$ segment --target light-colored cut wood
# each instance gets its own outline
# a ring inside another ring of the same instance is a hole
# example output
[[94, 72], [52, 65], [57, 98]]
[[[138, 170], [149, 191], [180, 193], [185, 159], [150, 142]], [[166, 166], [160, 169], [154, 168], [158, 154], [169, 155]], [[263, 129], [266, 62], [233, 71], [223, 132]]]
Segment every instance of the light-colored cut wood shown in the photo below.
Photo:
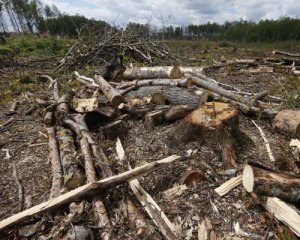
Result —
[[215, 191], [221, 197], [225, 195], [233, 189], [238, 186], [242, 183], [242, 175], [237, 176], [227, 181], [217, 188], [216, 187]]

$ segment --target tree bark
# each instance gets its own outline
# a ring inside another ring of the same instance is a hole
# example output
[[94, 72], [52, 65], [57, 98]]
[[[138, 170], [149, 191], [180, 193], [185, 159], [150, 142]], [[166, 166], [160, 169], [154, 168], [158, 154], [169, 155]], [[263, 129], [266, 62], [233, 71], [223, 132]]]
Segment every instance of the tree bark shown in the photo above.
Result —
[[54, 127], [47, 128], [47, 129], [49, 140], [49, 156], [52, 168], [52, 184], [51, 188], [50, 197], [51, 199], [56, 197], [60, 195], [60, 190], [62, 186], [62, 184], [63, 174], [61, 166], [59, 148], [58, 150], [58, 145], [55, 134], [55, 131]]
[[58, 119], [59, 119], [64, 115], [70, 112], [70, 108], [72, 100], [75, 95], [76, 94], [72, 91], [70, 91], [61, 97], [59, 99], [57, 103], [56, 114], [57, 112]]
[[69, 191], [83, 185], [85, 182], [85, 177], [84, 173], [80, 167], [75, 155], [76, 151], [72, 134], [70, 130], [63, 128], [58, 132], [59, 143], [61, 156], [61, 160], [64, 174], [64, 185], [67, 189]]
[[292, 202], [300, 206], [300, 178], [293, 177], [283, 174], [279, 173], [275, 173], [271, 171], [249, 165], [245, 165], [243, 173], [243, 185], [247, 192], [254, 192], [261, 195], [272, 197], [277, 197], [285, 201]]
[[300, 138], [300, 110], [282, 110], [284, 111], [280, 111], [275, 117], [273, 121], [273, 126], [274, 126], [276, 130], [289, 134], [293, 137], [295, 137]]
[[115, 89], [100, 75], [95, 75], [95, 80], [101, 90], [105, 96], [114, 107], [118, 107], [120, 104], [125, 102], [125, 101], [121, 94]]
[[131, 68], [127, 68], [123, 73], [123, 78], [127, 80], [142, 79], [152, 79], [163, 78], [176, 79], [181, 78], [182, 72], [181, 74], [180, 68], [176, 67], [168, 66], [160, 66], [158, 67], [144, 67], [136, 68], [138, 67]]
[[5, 219], [0, 222], [0, 232], [8, 228], [16, 225], [21, 223], [21, 222], [36, 216], [43, 213], [52, 211], [70, 203], [86, 198], [88, 198], [97, 194], [103, 190], [109, 187], [113, 187], [124, 183], [128, 181], [161, 168], [181, 158], [178, 156], [174, 155], [167, 158], [157, 161], [152, 162], [123, 173], [107, 178], [101, 180], [96, 182], [86, 184], [82, 186], [48, 201], [42, 203], [38, 205]]

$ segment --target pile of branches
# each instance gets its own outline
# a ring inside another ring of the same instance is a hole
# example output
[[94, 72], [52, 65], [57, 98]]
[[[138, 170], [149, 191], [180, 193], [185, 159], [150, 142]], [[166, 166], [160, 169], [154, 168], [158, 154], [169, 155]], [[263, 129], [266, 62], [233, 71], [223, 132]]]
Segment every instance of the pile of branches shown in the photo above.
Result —
[[160, 40], [155, 40], [141, 32], [139, 29], [129, 30], [124, 30], [114, 27], [98, 28], [95, 26], [86, 25], [79, 32], [79, 41], [72, 46], [64, 57], [54, 71], [58, 73], [71, 68], [82, 67], [88, 64], [98, 63], [106, 63], [111, 60], [115, 56], [120, 54], [133, 60], [133, 61], [151, 64], [151, 65], [165, 63], [174, 63], [176, 59], [164, 42]]

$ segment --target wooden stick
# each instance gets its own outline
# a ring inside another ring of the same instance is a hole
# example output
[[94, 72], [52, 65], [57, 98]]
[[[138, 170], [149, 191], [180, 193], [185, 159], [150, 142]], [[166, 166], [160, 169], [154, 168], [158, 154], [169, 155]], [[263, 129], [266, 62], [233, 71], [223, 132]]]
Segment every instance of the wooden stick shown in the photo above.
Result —
[[253, 119], [252, 121], [253, 123], [259, 131], [265, 143], [266, 148], [271, 162], [274, 162], [275, 160], [275, 159], [271, 150], [270, 145], [270, 144], [263, 131], [262, 128], [257, 125]]
[[282, 222], [286, 225], [299, 237], [300, 237], [300, 216], [296, 210], [292, 207], [279, 199], [275, 197], [268, 197], [266, 202], [264, 206], [270, 213], [274, 214], [275, 218]]
[[124, 103], [125, 101], [122, 95], [116, 90], [100, 75], [95, 75], [95, 80], [101, 90], [106, 97], [109, 101], [114, 107], [118, 107], [121, 103]]
[[74, 201], [77, 201], [86, 198], [88, 198], [96, 194], [109, 187], [113, 187], [124, 183], [128, 181], [138, 177], [154, 171], [163, 167], [181, 158], [182, 157], [175, 155], [171, 156], [161, 160], [152, 162], [123, 173], [107, 178], [101, 180], [96, 182], [86, 184], [82, 186], [64, 194], [35, 206], [10, 217], [1, 221], [0, 224], [0, 231], [16, 225], [27, 219], [34, 217], [42, 213], [48, 212], [57, 209]]
[[[181, 239], [176, 235], [176, 230], [173, 225], [155, 201], [142, 187], [137, 179], [136, 179], [129, 181], [130, 186], [134, 194], [139, 201], [143, 206], [149, 215], [166, 239], [170, 240], [179, 239]], [[116, 146], [118, 157], [123, 160], [125, 157], [125, 152], [122, 145], [120, 140], [118, 139]]]
[[233, 189], [238, 186], [242, 183], [242, 175], [239, 175], [239, 176], [232, 178], [224, 183], [222, 185], [215, 189], [215, 192], [221, 197], [225, 195]]
[[13, 174], [12, 175], [14, 179], [18, 189], [18, 195], [20, 206], [20, 211], [22, 211], [24, 203], [23, 188], [22, 184], [21, 183], [17, 174], [17, 171], [15, 162], [13, 162], [12, 166], [13, 170]]
[[58, 150], [58, 145], [55, 134], [55, 130], [54, 127], [49, 127], [51, 128], [47, 128], [47, 130], [49, 138], [49, 157], [51, 162], [52, 170], [52, 183], [50, 195], [50, 198], [54, 198], [60, 195], [60, 190], [62, 186], [63, 174], [61, 166], [59, 148]]

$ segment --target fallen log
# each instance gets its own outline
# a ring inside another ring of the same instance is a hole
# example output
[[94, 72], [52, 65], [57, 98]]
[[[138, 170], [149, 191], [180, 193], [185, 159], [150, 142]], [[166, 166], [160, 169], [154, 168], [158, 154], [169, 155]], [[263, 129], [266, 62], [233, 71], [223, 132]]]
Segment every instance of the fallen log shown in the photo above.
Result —
[[274, 128], [280, 132], [286, 133], [292, 135], [290, 136], [300, 138], [300, 110], [282, 110], [284, 111], [280, 111], [275, 117], [273, 121], [273, 124]]
[[172, 122], [176, 121], [185, 117], [193, 111], [193, 109], [191, 106], [187, 105], [179, 105], [175, 106], [172, 106], [168, 109], [165, 110], [163, 115], [163, 119], [167, 122]]
[[191, 77], [192, 82], [197, 86], [214, 92], [229, 99], [239, 102], [243, 104], [248, 104], [247, 100], [242, 96], [227, 90], [214, 84], [204, 80], [197, 77]]
[[280, 55], [281, 55], [293, 57], [300, 57], [300, 54], [294, 53], [290, 53], [282, 51], [277, 50], [273, 50], [272, 53], [273, 55], [277, 55], [275, 54]]
[[[126, 98], [129, 102], [130, 99], [137, 98], [151, 97], [155, 94], [159, 93], [163, 95], [167, 100], [168, 105], [189, 105], [193, 107], [193, 108], [197, 108], [199, 104], [199, 99], [201, 99], [201, 95], [197, 95], [191, 90], [178, 87], [174, 87], [154, 86], [144, 86], [146, 87], [141, 87], [137, 90], [129, 93], [128, 94]], [[206, 92], [202, 93], [206, 95]]]
[[58, 131], [59, 147], [60, 145], [61, 162], [62, 166], [64, 175], [64, 187], [69, 191], [83, 185], [85, 182], [85, 177], [84, 173], [79, 166], [79, 163], [75, 155], [76, 151], [73, 138], [72, 133], [70, 130], [63, 128]]
[[248, 164], [244, 166], [243, 175], [243, 186], [247, 192], [254, 192], [261, 195], [272, 197], [277, 197], [285, 201], [292, 202], [298, 205], [300, 204], [300, 178], [297, 178], [286, 175], [285, 174], [275, 173], [271, 171], [249, 165]]
[[105, 96], [114, 107], [118, 107], [120, 104], [125, 102], [125, 101], [121, 94], [115, 89], [100, 75], [95, 75], [95, 80], [101, 90]]
[[1, 221], [0, 224], [0, 232], [8, 228], [19, 224], [27, 219], [29, 219], [43, 213], [52, 211], [59, 208], [63, 206], [79, 200], [93, 196], [105, 189], [109, 187], [113, 187], [124, 183], [140, 176], [151, 172], [161, 168], [177, 160], [181, 157], [174, 155], [167, 158], [149, 163], [126, 172], [107, 178], [101, 180], [96, 182], [86, 184], [82, 186], [71, 191], [54, 198], [21, 212]]
[[51, 163], [52, 171], [52, 184], [50, 194], [50, 199], [52, 199], [60, 195], [60, 191], [62, 186], [63, 174], [61, 166], [59, 148], [58, 150], [58, 145], [55, 134], [55, 130], [54, 128], [55, 127], [47, 128], [47, 129], [49, 140], [49, 158]]
[[183, 75], [188, 74], [194, 75], [195, 76], [199, 74], [205, 74], [207, 72], [207, 68], [205, 67], [184, 67], [180, 66], [179, 68]]
[[[99, 195], [93, 198], [92, 210], [93, 214], [97, 220], [97, 227], [99, 227], [100, 235], [100, 239], [109, 240], [111, 239], [112, 231], [112, 226], [105, 207], [102, 197]], [[95, 172], [92, 156], [92, 154], [87, 137], [86, 135], [90, 135], [85, 131], [87, 130], [82, 130], [82, 137], [80, 141], [80, 144], [81, 148], [84, 158], [84, 163], [87, 180], [88, 183], [93, 183], [97, 181], [96, 170]]]
[[56, 112], [58, 119], [62, 118], [60, 117], [70, 112], [70, 107], [72, 100], [75, 95], [76, 94], [72, 91], [70, 91], [61, 97], [59, 99], [57, 103]]
[[123, 94], [126, 90], [126, 94], [128, 92], [127, 89], [131, 87], [136, 90], [137, 88], [147, 86], [171, 86], [176, 87], [174, 86], [183, 87], [188, 87], [192, 85], [192, 81], [187, 78], [182, 78], [184, 79], [151, 79], [135, 80], [128, 82], [122, 82], [118, 84], [117, 82], [116, 87], [116, 89], [125, 89], [120, 93], [123, 95], [125, 94]]
[[123, 73], [123, 78], [127, 80], [142, 79], [152, 79], [163, 78], [176, 79], [181, 78], [182, 72], [181, 74], [180, 68], [171, 66], [160, 66], [156, 67], [141, 67], [139, 68], [135, 67], [131, 68], [127, 68]]

